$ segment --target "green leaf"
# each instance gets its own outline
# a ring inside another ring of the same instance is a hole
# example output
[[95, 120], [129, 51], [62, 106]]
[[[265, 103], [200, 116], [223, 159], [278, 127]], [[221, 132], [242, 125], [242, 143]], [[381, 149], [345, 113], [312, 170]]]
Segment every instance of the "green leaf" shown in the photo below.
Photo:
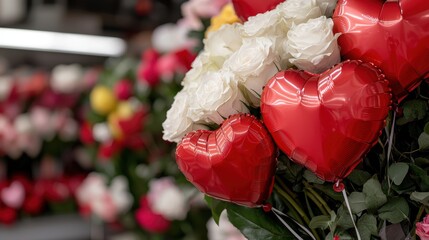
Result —
[[381, 219], [386, 220], [392, 223], [399, 223], [406, 219], [408, 219], [409, 211], [410, 210], [407, 202], [404, 198], [398, 197], [391, 199], [388, 203], [378, 210], [379, 216]]
[[426, 115], [428, 108], [426, 101], [417, 99], [416, 100], [412, 100], [405, 102], [403, 106], [403, 110], [404, 118], [408, 120], [419, 120], [423, 119]]
[[318, 177], [312, 172], [308, 170], [305, 170], [303, 176], [308, 182], [318, 184], [322, 184], [326, 181], [324, 181]]
[[322, 215], [320, 216], [316, 216], [311, 219], [309, 226], [310, 228], [315, 229], [317, 228], [326, 229], [330, 226], [331, 218], [331, 217], [326, 215]]
[[424, 127], [424, 132], [428, 134], [429, 134], [429, 122], [427, 122]]
[[365, 199], [366, 205], [368, 209], [376, 209], [383, 205], [387, 202], [387, 198], [385, 194], [383, 193], [380, 182], [377, 179], [371, 178], [364, 184], [363, 188], [363, 192], [365, 195]]
[[389, 167], [388, 172], [389, 178], [395, 183], [393, 184], [399, 185], [402, 183], [407, 174], [409, 169], [409, 165], [405, 163], [394, 163]]
[[418, 140], [419, 147], [420, 149], [424, 149], [429, 148], [429, 134], [425, 133], [427, 132], [422, 132], [419, 137]]
[[371, 178], [371, 176], [368, 172], [361, 170], [356, 169], [347, 177], [351, 182], [359, 186], [361, 186]]
[[411, 199], [411, 200], [419, 202], [427, 206], [429, 206], [429, 192], [413, 192], [410, 197]]
[[219, 221], [221, 214], [225, 209], [227, 205], [227, 203], [223, 201], [216, 199], [213, 198], [206, 195], [205, 198], [206, 201], [208, 205], [211, 210], [212, 214], [212, 216], [217, 225], [219, 225]]
[[[343, 205], [338, 209], [337, 214], [337, 218], [336, 222], [338, 226], [342, 227], [344, 229], [349, 229], [354, 227], [352, 220], [348, 211], [344, 205]], [[355, 216], [352, 217], [355, 218]]]
[[248, 208], [232, 204], [228, 204], [227, 210], [228, 214], [228, 218], [233, 225], [238, 228], [245, 237], [250, 240], [260, 240], [258, 239], [271, 240], [294, 239], [293, 235], [287, 230], [287, 228], [281, 225], [272, 218], [260, 208]]
[[359, 213], [367, 209], [367, 207], [365, 199], [365, 194], [361, 192], [352, 192], [348, 198], [353, 213]]
[[371, 239], [371, 235], [377, 235], [377, 222], [376, 217], [370, 214], [364, 214], [358, 221], [357, 226], [359, 230], [362, 240], [369, 240]]

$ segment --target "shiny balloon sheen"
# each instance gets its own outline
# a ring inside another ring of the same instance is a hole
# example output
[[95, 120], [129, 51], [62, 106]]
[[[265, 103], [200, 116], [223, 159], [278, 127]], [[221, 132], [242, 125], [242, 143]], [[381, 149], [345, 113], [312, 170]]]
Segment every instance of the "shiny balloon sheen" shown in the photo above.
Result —
[[250, 207], [255, 207], [263, 205], [270, 195], [273, 187], [276, 164], [277, 151], [274, 142], [266, 129], [260, 121], [253, 116], [248, 114], [236, 114], [225, 120], [219, 129], [215, 131], [200, 130], [187, 134], [179, 144], [176, 150], [176, 160], [180, 169], [189, 181], [195, 185], [200, 191], [206, 194], [219, 199]]
[[248, 18], [256, 15], [260, 13], [264, 13], [273, 9], [280, 3], [286, 1], [284, 0], [232, 0], [232, 3], [234, 7], [236, 14], [243, 22], [248, 20]]
[[334, 23], [334, 32], [342, 33], [338, 40], [341, 50], [342, 56], [347, 59], [357, 59], [373, 63], [377, 66], [382, 69], [390, 83], [394, 97], [399, 102], [421, 83], [423, 77], [429, 73], [429, 0], [424, 0], [339, 0], [333, 17]]
[[376, 142], [381, 130], [384, 126], [391, 104], [391, 96], [388, 84], [380, 70], [370, 64], [355, 60], [341, 63], [320, 75], [298, 70], [288, 70], [280, 72], [271, 79], [263, 90], [261, 101], [261, 110], [264, 122], [280, 149], [294, 161], [304, 166], [325, 181], [336, 182], [346, 177], [356, 166], [367, 152]]

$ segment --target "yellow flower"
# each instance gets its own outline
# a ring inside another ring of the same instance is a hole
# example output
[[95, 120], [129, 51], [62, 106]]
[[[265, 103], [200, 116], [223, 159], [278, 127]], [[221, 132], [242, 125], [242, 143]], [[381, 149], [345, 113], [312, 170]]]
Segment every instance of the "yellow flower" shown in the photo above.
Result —
[[115, 111], [109, 114], [108, 119], [108, 125], [113, 137], [116, 139], [120, 139], [124, 136], [123, 135], [122, 131], [119, 125], [119, 121], [122, 120], [126, 120], [132, 117], [134, 113], [134, 111], [130, 103], [126, 101], [124, 101], [119, 103]]
[[100, 85], [95, 87], [92, 91], [90, 95], [90, 103], [93, 110], [97, 113], [101, 115], [107, 115], [116, 109], [117, 101], [117, 100], [112, 90], [105, 86]]
[[214, 31], [218, 30], [222, 26], [225, 24], [232, 24], [238, 22], [240, 22], [240, 20], [235, 13], [233, 6], [230, 2], [229, 4], [225, 5], [219, 14], [220, 15], [214, 16], [211, 20], [211, 24], [206, 33], [207, 34]]

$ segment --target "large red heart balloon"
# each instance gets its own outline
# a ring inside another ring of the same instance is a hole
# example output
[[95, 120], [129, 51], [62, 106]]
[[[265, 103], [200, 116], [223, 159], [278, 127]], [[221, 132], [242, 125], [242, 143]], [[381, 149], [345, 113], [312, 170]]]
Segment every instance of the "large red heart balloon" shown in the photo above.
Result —
[[262, 205], [269, 196], [272, 190], [276, 165], [276, 156], [277, 152], [274, 142], [263, 124], [253, 116], [248, 114], [242, 115], [234, 115], [227, 119], [218, 130], [214, 131], [202, 130], [192, 132], [183, 138], [182, 142], [178, 146], [176, 150], [176, 160], [180, 169], [189, 181], [193, 183], [199, 190], [213, 197], [250, 207], [254, 207]]
[[319, 75], [297, 70], [287, 70], [276, 75], [270, 80], [264, 89], [261, 100], [261, 110], [264, 122], [280, 149], [290, 157], [293, 161], [306, 167], [325, 181], [335, 182], [344, 178], [351, 172], [377, 140], [390, 108], [391, 96], [388, 84], [381, 72], [371, 64], [355, 61], [346, 61]]
[[248, 17], [254, 16], [260, 13], [264, 13], [273, 9], [280, 3], [286, 1], [284, 0], [232, 0], [232, 3], [234, 7], [236, 14], [242, 21], [247, 21]]
[[419, 85], [425, 75], [429, 73], [429, 0], [389, 0], [385, 2], [384, 0], [339, 0], [333, 17], [334, 23], [334, 32], [342, 33], [338, 40], [341, 50], [342, 56], [348, 59], [358, 59], [372, 63], [381, 68], [389, 81], [394, 95], [399, 102], [411, 91]]

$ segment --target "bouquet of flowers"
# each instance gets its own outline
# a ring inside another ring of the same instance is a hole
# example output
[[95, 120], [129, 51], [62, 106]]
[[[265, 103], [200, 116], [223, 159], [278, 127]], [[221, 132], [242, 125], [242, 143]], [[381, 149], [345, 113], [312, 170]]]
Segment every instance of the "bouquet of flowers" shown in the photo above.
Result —
[[[420, 0], [418, 10], [400, 1], [375, 2], [307, 0], [268, 1], [264, 2], [234, 0], [233, 4], [238, 15], [244, 22], [222, 26], [219, 30], [207, 34], [203, 49], [193, 63], [182, 82], [182, 90], [176, 95], [163, 126], [165, 140], [178, 143], [175, 159], [187, 179], [208, 196], [206, 200], [211, 208], [214, 219], [218, 222], [223, 210], [227, 210], [229, 220], [249, 239], [271, 238], [292, 239], [390, 239], [394, 237], [419, 236], [423, 239], [427, 238], [426, 221], [418, 223], [427, 211], [427, 182], [428, 172], [426, 128], [428, 103], [425, 94], [428, 85], [422, 81], [427, 75], [429, 67], [423, 60], [427, 53], [422, 45], [429, 32], [423, 16], [429, 12], [429, 5]], [[406, 29], [419, 37], [412, 39], [392, 29]], [[404, 26], [406, 21], [415, 21], [414, 27]], [[415, 51], [406, 45], [410, 44], [421, 50]], [[393, 101], [396, 109], [389, 112]], [[365, 34], [375, 38], [365, 40]]]

